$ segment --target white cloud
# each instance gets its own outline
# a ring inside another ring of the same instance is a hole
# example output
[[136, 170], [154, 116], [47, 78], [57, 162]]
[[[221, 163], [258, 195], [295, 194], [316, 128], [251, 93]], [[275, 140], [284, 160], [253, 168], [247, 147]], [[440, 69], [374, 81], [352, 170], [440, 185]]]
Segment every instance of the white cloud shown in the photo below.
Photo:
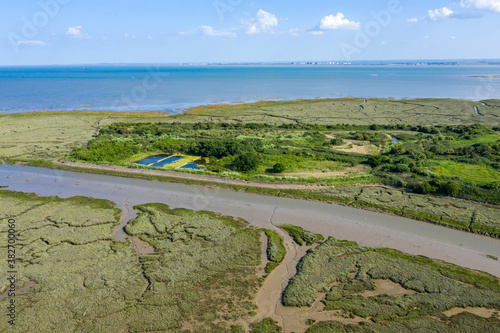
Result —
[[150, 40], [151, 40], [154, 38], [150, 35], [149, 35], [146, 37]]
[[91, 36], [87, 34], [83, 34], [81, 30], [84, 28], [81, 26], [73, 26], [75, 27], [71, 27], [66, 31], [66, 35], [68, 35], [74, 38], [91, 38]]
[[16, 44], [19, 46], [23, 45], [32, 46], [44, 46], [48, 44], [43, 41], [37, 40], [21, 40]]
[[411, 19], [407, 19], [407, 22], [413, 23], [417, 23], [419, 21], [418, 18], [409, 18]]
[[206, 36], [215, 37], [237, 37], [237, 35], [234, 31], [230, 30], [231, 31], [225, 30], [216, 30], [211, 26], [201, 26], [199, 28], [202, 34]]
[[437, 21], [444, 20], [451, 17], [454, 13], [455, 12], [446, 7], [444, 7], [440, 9], [430, 10], [429, 9], [427, 18], [432, 21]]
[[449, 37], [454, 40], [457, 38], [454, 36]]
[[461, 0], [461, 6], [464, 7], [472, 7], [476, 9], [481, 10], [496, 12], [500, 12], [500, 0]]
[[69, 35], [73, 36], [77, 36], [81, 35], [81, 32], [82, 26], [74, 26], [76, 27], [71, 27], [67, 30], [66, 34]]
[[[228, 30], [215, 30], [212, 26], [208, 26], [204, 25], [192, 30], [185, 32], [180, 32], [181, 35], [200, 34], [211, 37], [237, 37], [237, 33], [234, 30], [236, 29]], [[148, 39], [154, 39], [150, 36], [148, 36]]]
[[273, 14], [260, 9], [254, 19], [241, 21], [247, 25], [247, 34], [254, 34], [259, 33], [265, 31], [269, 31], [274, 27], [278, 26], [278, 21], [277, 17]]
[[258, 13], [257, 14], [257, 19], [262, 29], [265, 30], [269, 29], [278, 25], [278, 20], [276, 16], [275, 15], [260, 9]]
[[315, 35], [323, 35], [324, 33], [324, 31], [318, 30], [314, 30], [310, 31], [310, 34]]
[[346, 19], [343, 13], [337, 13], [335, 16], [333, 15], [326, 16], [321, 20], [319, 28], [322, 30], [334, 30], [338, 29], [349, 30], [356, 30], [361, 28], [361, 24], [358, 22], [350, 21]]

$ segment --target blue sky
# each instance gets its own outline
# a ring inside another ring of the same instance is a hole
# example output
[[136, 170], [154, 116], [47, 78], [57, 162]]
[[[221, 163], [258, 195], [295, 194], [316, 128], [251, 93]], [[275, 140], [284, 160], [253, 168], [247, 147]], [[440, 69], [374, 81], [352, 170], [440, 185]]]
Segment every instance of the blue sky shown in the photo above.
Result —
[[461, 0], [457, 1], [403, 0], [340, 1], [334, 0], [287, 1], [231, 0], [31, 0], [15, 1], [0, 0], [0, 65], [74, 64], [97, 63], [257, 62], [262, 61], [440, 59], [459, 59], [500, 58], [500, 0]]

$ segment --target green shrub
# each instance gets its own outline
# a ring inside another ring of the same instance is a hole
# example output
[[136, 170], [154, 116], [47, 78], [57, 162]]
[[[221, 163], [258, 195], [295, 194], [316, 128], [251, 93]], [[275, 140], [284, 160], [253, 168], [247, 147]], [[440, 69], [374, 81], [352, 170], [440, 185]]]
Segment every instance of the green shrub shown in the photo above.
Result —
[[286, 171], [287, 167], [284, 163], [279, 163], [281, 162], [274, 164], [272, 170], [273, 173], [282, 173]]
[[443, 185], [443, 190], [446, 194], [451, 196], [455, 196], [459, 193], [460, 189], [460, 186], [456, 181], [452, 180]]
[[437, 189], [431, 185], [428, 181], [421, 181], [423, 182], [419, 182], [414, 189], [415, 192], [421, 194], [426, 194], [435, 192]]
[[248, 172], [253, 171], [257, 169], [259, 165], [259, 159], [256, 153], [254, 152], [249, 152], [249, 153], [238, 155], [234, 161], [235, 169], [242, 172]]
[[283, 332], [281, 327], [279, 326], [277, 322], [270, 318], [266, 318], [261, 321], [262, 322], [255, 323], [251, 325], [251, 333], [279, 333]]
[[332, 145], [335, 146], [339, 146], [343, 144], [344, 144], [344, 143], [343, 139], [339, 138], [335, 138], [330, 141], [331, 146]]

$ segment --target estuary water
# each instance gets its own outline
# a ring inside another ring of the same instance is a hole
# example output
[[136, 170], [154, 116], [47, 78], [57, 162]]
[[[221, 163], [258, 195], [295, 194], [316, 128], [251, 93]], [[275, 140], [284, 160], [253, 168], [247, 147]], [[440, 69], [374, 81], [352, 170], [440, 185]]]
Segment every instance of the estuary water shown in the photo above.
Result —
[[79, 110], [83, 109], [121, 111], [147, 111], [178, 112], [191, 107], [215, 103], [237, 103], [279, 99], [283, 100], [345, 97], [350, 96], [368, 98], [450, 98], [476, 100], [500, 98], [500, 66], [490, 65], [339, 65], [271, 65], [221, 66], [109, 65], [79, 65], [81, 66], [0, 67], [0, 113], [28, 112], [38, 110]]
[[37, 193], [43, 196], [57, 196], [65, 198], [73, 196], [84, 196], [112, 200], [123, 211], [127, 221], [135, 216], [134, 205], [156, 202], [168, 204], [172, 208], [181, 207], [196, 210], [208, 210], [246, 219], [249, 223], [261, 227], [268, 227], [284, 224], [294, 224], [327, 236], [356, 241], [362, 246], [394, 248], [411, 254], [422, 255], [485, 271], [500, 277], [500, 263], [486, 256], [491, 255], [500, 257], [500, 240], [459, 231], [409, 219], [332, 204], [265, 196], [186, 185], [150, 181], [111, 176], [89, 174], [22, 166], [0, 165], [0, 186], [6, 186], [11, 190]]

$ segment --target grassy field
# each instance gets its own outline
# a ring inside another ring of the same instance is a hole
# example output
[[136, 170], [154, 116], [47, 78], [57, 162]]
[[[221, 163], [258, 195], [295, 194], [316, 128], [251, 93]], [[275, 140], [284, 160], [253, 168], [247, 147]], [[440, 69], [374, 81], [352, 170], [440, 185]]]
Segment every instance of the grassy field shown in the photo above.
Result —
[[485, 165], [459, 163], [451, 161], [439, 161], [437, 166], [431, 169], [438, 174], [449, 177], [459, 177], [465, 180], [468, 180], [473, 182], [482, 183], [500, 182], [500, 171], [489, 166]]
[[[498, 332], [500, 320], [490, 314], [500, 311], [500, 287], [498, 279], [487, 274], [466, 269], [439, 261], [434, 261], [424, 257], [414, 257], [393, 250], [383, 249], [376, 250], [359, 246], [354, 242], [340, 241], [330, 238], [321, 245], [308, 251], [297, 267], [297, 273], [291, 280], [283, 296], [283, 302], [286, 306], [299, 307], [311, 307], [319, 299], [324, 305], [324, 311], [337, 311], [340, 317], [338, 321], [314, 323], [306, 332], [458, 332]], [[444, 314], [451, 309], [468, 307], [494, 310], [485, 318], [466, 312], [452, 316]], [[357, 324], [342, 324], [342, 318], [355, 318], [356, 316], [370, 321]]]
[[487, 143], [492, 143], [497, 141], [500, 140], [500, 136], [497, 132], [492, 134], [484, 135], [479, 137], [467, 140], [456, 140], [449, 143], [454, 146], [470, 144]]

